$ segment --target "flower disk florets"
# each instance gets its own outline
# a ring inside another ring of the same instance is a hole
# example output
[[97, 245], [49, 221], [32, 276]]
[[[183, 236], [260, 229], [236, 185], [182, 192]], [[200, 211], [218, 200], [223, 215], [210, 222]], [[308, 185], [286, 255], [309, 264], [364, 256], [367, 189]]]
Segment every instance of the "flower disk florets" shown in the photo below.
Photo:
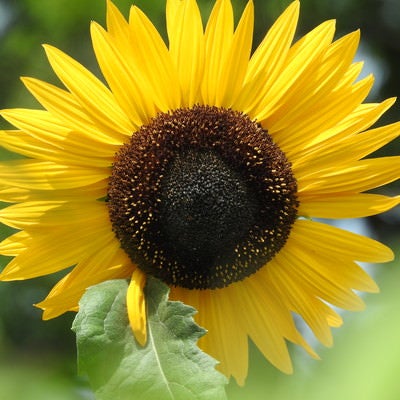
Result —
[[114, 230], [124, 250], [141, 269], [169, 284], [192, 289], [208, 289], [225, 287], [254, 273], [268, 262], [284, 246], [297, 215], [296, 181], [286, 157], [264, 129], [245, 114], [228, 109], [206, 106], [196, 106], [176, 110], [170, 113], [160, 113], [149, 123], [133, 134], [130, 142], [124, 145], [116, 155], [109, 184], [108, 201], [110, 216]]

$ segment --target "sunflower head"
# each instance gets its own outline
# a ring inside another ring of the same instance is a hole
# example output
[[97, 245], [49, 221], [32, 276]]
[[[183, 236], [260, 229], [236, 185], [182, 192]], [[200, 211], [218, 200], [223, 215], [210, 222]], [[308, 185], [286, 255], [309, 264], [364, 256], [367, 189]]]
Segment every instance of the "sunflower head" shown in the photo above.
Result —
[[322, 344], [332, 345], [331, 327], [341, 326], [341, 317], [331, 306], [352, 310], [363, 309], [363, 303], [353, 290], [375, 292], [378, 287], [356, 262], [385, 262], [393, 259], [392, 251], [377, 241], [313, 220], [363, 217], [384, 212], [400, 203], [400, 196], [388, 197], [370, 191], [399, 178], [400, 157], [366, 157], [399, 135], [400, 123], [369, 129], [393, 103], [394, 99], [372, 104], [364, 102], [374, 82], [371, 76], [358, 80], [362, 64], [352, 62], [360, 39], [358, 30], [334, 41], [335, 21], [324, 22], [293, 44], [300, 3], [294, 0], [276, 21], [252, 54], [254, 9], [250, 0], [235, 27], [231, 0], [217, 0], [204, 27], [196, 0], [168, 0], [166, 9], [168, 46], [143, 12], [133, 5], [127, 21], [111, 1], [107, 1], [107, 27], [91, 23], [92, 44], [105, 84], [75, 60], [54, 47], [45, 46], [47, 56], [64, 89], [30, 77], [22, 81], [44, 108], [37, 110], [24, 109], [2, 110], [2, 114], [17, 130], [0, 131], [0, 143], [6, 148], [26, 157], [0, 164], [0, 200], [13, 204], [0, 211], [0, 221], [19, 230], [0, 244], [0, 254], [14, 257], [0, 275], [1, 280], [26, 279], [73, 267], [39, 305], [48, 319], [78, 308], [78, 301], [87, 287], [109, 279], [126, 278], [131, 281], [127, 294], [128, 316], [135, 336], [142, 345], [147, 341], [145, 285], [148, 274], [171, 286], [170, 296], [198, 308], [197, 322], [209, 331], [198, 345], [220, 361], [220, 370], [243, 384], [247, 371], [249, 336], [270, 362], [286, 373], [292, 370], [287, 341], [300, 345], [313, 357], [317, 357], [293, 322], [293, 313], [302, 317]]
[[285, 155], [261, 126], [242, 113], [222, 108], [197, 105], [191, 108], [181, 108], [169, 114], [160, 113], [156, 118], [133, 135], [129, 143], [121, 147], [115, 159], [108, 189], [108, 203], [112, 225], [123, 248], [133, 261], [145, 272], [157, 277], [168, 284], [193, 289], [210, 289], [223, 288], [252, 274], [271, 260], [284, 245], [297, 215], [296, 182]]

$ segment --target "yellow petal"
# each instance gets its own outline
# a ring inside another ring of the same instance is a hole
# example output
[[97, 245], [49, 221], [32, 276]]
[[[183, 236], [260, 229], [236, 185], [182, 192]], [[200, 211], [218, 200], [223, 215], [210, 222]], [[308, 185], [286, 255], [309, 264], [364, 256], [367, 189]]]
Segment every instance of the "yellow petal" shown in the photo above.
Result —
[[103, 198], [107, 192], [107, 181], [101, 181], [92, 185], [76, 188], [72, 191], [71, 189], [47, 191], [39, 190], [35, 190], [24, 188], [11, 187], [7, 185], [0, 185], [0, 201], [11, 203], [19, 203], [31, 201], [41, 201], [45, 198], [49, 201], [59, 201], [63, 202], [68, 201], [79, 201], [84, 198], [87, 201], [95, 202], [99, 199]]
[[353, 85], [338, 87], [317, 104], [309, 108], [307, 113], [305, 113], [295, 126], [291, 125], [279, 131], [275, 131], [273, 125], [269, 131], [276, 141], [289, 156], [300, 147], [306, 146], [311, 143], [328, 129], [336, 125], [354, 111], [359, 104], [364, 100], [369, 93], [373, 84], [373, 77], [369, 76]]
[[236, 110], [241, 110], [252, 115], [255, 113], [254, 109], [261, 99], [264, 96], [280, 74], [283, 67], [292, 42], [297, 24], [299, 13], [299, 1], [294, 1], [275, 22], [261, 43], [255, 51], [250, 60], [244, 81], [244, 85], [238, 97], [233, 106]]
[[78, 311], [79, 307], [78, 303], [80, 298], [83, 294], [86, 288], [81, 288], [80, 295], [79, 299], [74, 296], [67, 293], [63, 296], [62, 301], [56, 302], [54, 305], [50, 296], [54, 292], [62, 292], [65, 283], [68, 279], [70, 274], [68, 274], [57, 283], [53, 288], [47, 298], [41, 302], [33, 305], [43, 310], [42, 320], [46, 320], [51, 319], [59, 316], [68, 311]]
[[129, 24], [115, 5], [109, 0], [107, 0], [107, 33], [97, 23], [93, 22], [91, 27], [92, 37], [95, 53], [104, 76], [109, 84], [116, 99], [126, 114], [138, 127], [148, 122], [156, 113], [155, 109], [157, 102], [159, 108], [164, 99], [158, 100], [159, 94], [154, 91], [151, 82], [151, 71], [147, 71], [143, 66], [139, 50], [136, 41], [143, 39], [139, 37], [135, 38]]
[[315, 137], [305, 146], [308, 147], [321, 143], [322, 143], [326, 140], [331, 140], [335, 142], [339, 139], [354, 135], [354, 133], [362, 132], [374, 124], [382, 115], [385, 112], [394, 104], [396, 98], [390, 98], [380, 103], [365, 103], [358, 106], [347, 116], [342, 119], [337, 125], [325, 130]]
[[213, 8], [206, 27], [205, 36], [205, 65], [202, 89], [203, 100], [205, 104], [213, 105], [217, 105], [217, 96], [219, 92], [219, 80], [221, 77], [221, 60], [225, 60], [232, 43], [234, 26], [232, 5], [229, 0], [217, 0]]
[[9, 263], [0, 275], [0, 280], [23, 280], [45, 275], [70, 267], [78, 263], [81, 259], [103, 247], [111, 237], [115, 237], [108, 221], [101, 218], [92, 220], [90, 226], [83, 226], [78, 223], [75, 227], [72, 223], [66, 227], [51, 231], [52, 232], [45, 231], [41, 233], [37, 232], [31, 238], [26, 250], [22, 252]]
[[205, 352], [219, 361], [217, 368], [228, 377], [232, 375], [236, 380], [239, 385], [243, 385], [247, 374], [248, 362], [248, 348], [247, 329], [242, 318], [237, 312], [238, 303], [237, 290], [231, 286], [221, 290], [192, 290], [179, 287], [171, 287], [170, 296], [170, 300], [180, 301], [193, 307], [198, 311], [194, 316], [196, 323], [208, 330], [207, 334], [200, 338], [198, 345]]
[[381, 195], [373, 194], [344, 194], [333, 195], [316, 197], [299, 196], [300, 207], [299, 208], [299, 215], [310, 217], [339, 219], [340, 218], [356, 218], [365, 217], [382, 213], [400, 204], [400, 195], [393, 198]]
[[56, 48], [45, 44], [44, 47], [51, 66], [60, 79], [64, 84], [77, 99], [84, 110], [97, 125], [100, 126], [102, 131], [113, 135], [115, 138], [123, 140], [125, 135], [130, 136], [134, 128], [117, 104], [112, 94], [98, 79], [79, 63], [67, 55]]
[[[246, 280], [246, 284], [241, 286], [241, 304], [246, 326], [250, 337], [266, 358], [277, 368], [286, 373], [291, 374], [293, 370], [291, 359], [288, 352], [284, 334], [288, 335], [287, 327], [291, 320], [289, 310], [283, 307], [280, 302], [276, 302], [271, 297], [270, 289], [262, 288], [256, 284], [256, 280], [249, 278]], [[288, 329], [294, 329], [294, 326]]]
[[297, 80], [286, 95], [284, 103], [274, 113], [268, 120], [268, 126], [271, 131], [278, 131], [290, 126], [295, 125], [307, 115], [314, 112], [314, 108], [320, 106], [322, 101], [334, 90], [351, 64], [358, 46], [360, 35], [358, 30], [339, 39], [327, 47], [322, 53], [319, 61], [311, 64], [305, 72], [307, 79]]
[[[296, 176], [304, 176], [331, 167], [338, 167], [338, 159], [341, 165], [359, 160], [379, 149], [400, 135], [400, 123], [395, 123], [357, 134], [351, 128], [350, 132], [340, 131], [335, 135], [306, 149], [299, 150], [296, 155], [292, 153], [290, 157], [292, 161], [292, 168]], [[390, 101], [386, 101], [372, 109], [369, 114], [362, 117], [364, 121], [363, 125], [369, 126], [371, 121], [375, 123], [375, 119], [372, 115], [381, 114], [382, 109], [386, 109], [394, 102]], [[356, 129], [361, 126], [358, 124]]]
[[45, 161], [50, 161], [57, 164], [69, 162], [68, 164], [86, 168], [89, 167], [101, 168], [110, 166], [112, 162], [112, 158], [101, 158], [101, 150], [99, 145], [99, 159], [95, 155], [91, 158], [79, 153], [79, 147], [75, 153], [74, 142], [66, 143], [63, 149], [61, 149], [48, 143], [42, 142], [28, 134], [20, 131], [10, 130], [8, 131], [0, 131], [0, 140], [3, 148], [30, 158], [34, 158]]
[[393, 260], [393, 251], [381, 243], [369, 238], [350, 232], [325, 224], [313, 221], [298, 219], [292, 229], [290, 238], [296, 242], [297, 247], [301, 248], [307, 246], [311, 254], [321, 252], [328, 258], [334, 253], [337, 257], [356, 261], [367, 262], [385, 262]]
[[308, 325], [312, 330], [319, 341], [326, 346], [331, 346], [333, 342], [332, 334], [330, 328], [328, 317], [334, 313], [328, 306], [317, 298], [312, 296], [311, 294], [298, 279], [288, 272], [286, 266], [281, 264], [279, 258], [275, 261], [280, 268], [270, 268], [269, 272], [271, 276], [271, 283], [277, 292], [281, 294], [283, 300], [287, 305], [289, 309], [297, 313]]
[[222, 65], [221, 72], [218, 82], [218, 90], [216, 98], [216, 105], [230, 108], [235, 101], [242, 87], [250, 57], [253, 33], [254, 19], [254, 8], [252, 0], [250, 0], [247, 5], [239, 22], [234, 34], [231, 46], [228, 51], [225, 58], [220, 61]]
[[[260, 298], [260, 305], [265, 305], [268, 311], [265, 317], [271, 318], [272, 306], [266, 306], [271, 302], [273, 303], [277, 313], [280, 314], [281, 321], [280, 328], [282, 337], [297, 345], [301, 346], [312, 358], [319, 359], [319, 357], [298, 331], [292, 317], [291, 311], [286, 305], [284, 300], [280, 295], [279, 291], [275, 291], [271, 282], [271, 278], [269, 271], [277, 267], [275, 263], [275, 259], [272, 259], [265, 267], [260, 269], [257, 273], [249, 277], [247, 285], [246, 284], [250, 298], [253, 290], [259, 293], [263, 293]], [[272, 289], [267, 293], [265, 289], [267, 287]], [[273, 322], [278, 318], [272, 317]]]
[[161, 112], [165, 112], [179, 108], [181, 102], [181, 98], [179, 81], [176, 69], [169, 52], [165, 44], [157, 30], [144, 13], [135, 6], [132, 6], [129, 18], [129, 23], [132, 34], [132, 38], [131, 45], [135, 54], [135, 61], [139, 71], [142, 76], [150, 85], [152, 91], [157, 97], [157, 106]]
[[116, 100], [133, 124], [132, 131], [136, 130], [143, 124], [147, 123], [151, 117], [155, 115], [155, 96], [152, 92], [152, 90], [143, 78], [137, 65], [133, 63], [129, 57], [119, 51], [109, 35], [94, 21], [91, 25], [91, 34], [93, 46], [96, 56], [98, 62], [102, 72], [114, 94]]
[[30, 236], [26, 231], [22, 231], [14, 234], [8, 237], [1, 242], [0, 243], [0, 254], [4, 256], [10, 256], [14, 257], [20, 254], [25, 251], [28, 247], [31, 240]]
[[248, 370], [248, 340], [246, 332], [244, 328], [243, 319], [238, 320], [237, 315], [235, 312], [238, 306], [238, 301], [241, 291], [234, 287], [230, 292], [225, 294], [221, 293], [221, 296], [210, 296], [213, 306], [206, 311], [203, 308], [202, 312], [210, 313], [208, 318], [212, 321], [209, 325], [211, 331], [218, 331], [221, 339], [219, 353], [221, 356], [217, 358], [219, 361], [224, 360], [224, 365], [220, 367], [226, 376], [232, 375], [240, 386], [244, 385]]
[[49, 202], [40, 202], [30, 202], [12, 205], [7, 207], [0, 210], [0, 222], [7, 225], [17, 229], [23, 229], [30, 226], [39, 224], [42, 216], [50, 210], [60, 207], [64, 203], [56, 202], [57, 203]]
[[168, 0], [166, 12], [167, 18], [167, 27], [169, 42], [169, 51], [178, 71], [182, 95], [182, 106], [190, 107], [199, 101], [199, 89], [202, 79], [204, 67], [204, 49], [203, 26], [199, 9], [195, 0]]
[[114, 4], [111, 0], [107, 0], [107, 12], [106, 14], [107, 30], [112, 37], [118, 42], [121, 48], [125, 50], [123, 53], [129, 53], [130, 43], [131, 38], [129, 25], [128, 23], [120, 11]]
[[289, 267], [293, 276], [300, 280], [304, 290], [312, 294], [314, 297], [319, 298], [331, 304], [348, 310], [359, 311], [364, 309], [365, 305], [361, 298], [354, 293], [349, 286], [349, 282], [336, 274], [334, 269], [335, 265], [341, 262], [340, 253], [336, 256], [335, 262], [325, 263], [321, 270], [321, 261], [329, 261], [326, 257], [314, 255], [310, 255], [310, 253], [305, 251], [298, 245], [286, 248], [286, 251], [280, 254], [280, 261]]
[[98, 219], [102, 218], [107, 219], [108, 213], [104, 202], [90, 201], [81, 201], [69, 202], [65, 201], [35, 201], [25, 202], [9, 206], [0, 210], [0, 222], [18, 229], [28, 229], [31, 231], [36, 228], [39, 230], [48, 229], [55, 229], [59, 226], [65, 226], [71, 224], [78, 224], [87, 225], [91, 224], [93, 219]]
[[94, 141], [114, 145], [120, 145], [124, 143], [125, 139], [119, 135], [116, 137], [107, 131], [102, 131], [84, 110], [77, 100], [68, 92], [50, 84], [33, 78], [22, 78], [23, 82], [27, 88], [44, 107], [65, 124], [68, 129], [89, 135]]
[[0, 164], [0, 185], [6, 185], [35, 190], [45, 190], [70, 189], [77, 188], [95, 183], [108, 178], [109, 174], [109, 170], [105, 168], [104, 169], [86, 168], [74, 166], [59, 165], [55, 163], [43, 161], [24, 159], [19, 160], [11, 160]]
[[274, 23], [261, 43], [255, 51], [250, 60], [246, 76], [246, 83], [251, 80], [255, 81], [263, 75], [268, 81], [273, 80], [284, 63], [292, 42], [298, 21], [300, 5], [300, 1], [293, 1]]
[[[113, 236], [103, 246], [90, 253], [80, 261], [74, 269], [55, 285], [46, 298], [36, 306], [44, 310], [43, 319], [48, 319], [56, 317], [67, 311], [73, 310], [77, 311], [78, 303], [81, 297], [87, 288], [91, 286], [110, 279], [120, 279], [127, 278], [131, 275], [133, 267], [128, 257], [120, 247], [120, 243]], [[98, 266], [103, 264], [104, 268]]]
[[135, 338], [141, 346], [145, 346], [147, 341], [147, 325], [146, 302], [144, 294], [144, 287], [146, 283], [146, 275], [138, 268], [136, 268], [133, 273], [131, 278], [126, 297], [129, 321], [134, 334]]
[[386, 157], [370, 159], [365, 159], [346, 165], [341, 168], [333, 167], [302, 177], [298, 177], [298, 191], [301, 193], [307, 193], [308, 196], [320, 196], [323, 194], [349, 192], [347, 193], [363, 192], [381, 186], [399, 179], [400, 163], [400, 156], [394, 156], [390, 157]]
[[[24, 139], [27, 133], [32, 138], [26, 138], [27, 147], [25, 151], [29, 150], [28, 144], [29, 142], [31, 152], [41, 158], [51, 157], [56, 158], [61, 162], [67, 163], [71, 162], [95, 166], [101, 164], [104, 166], [109, 166], [117, 150], [117, 146], [110, 144], [100, 143], [94, 138], [88, 135], [84, 132], [75, 132], [67, 128], [63, 123], [48, 112], [41, 110], [19, 109], [2, 110], [1, 115], [12, 124], [23, 131], [20, 135]], [[12, 135], [16, 135], [14, 131], [1, 132], [1, 136], [6, 136], [8, 132]], [[96, 153], [93, 155], [93, 147], [96, 146]]]
[[252, 113], [257, 120], [264, 121], [266, 127], [269, 127], [268, 119], [278, 107], [285, 102], [285, 95], [290, 92], [292, 85], [303, 76], [308, 66], [316, 62], [322, 52], [332, 41], [335, 29], [335, 21], [326, 21], [298, 41], [290, 50], [287, 56], [286, 61], [279, 76], [277, 77], [272, 86], [266, 91], [261, 92], [260, 97], [260, 102]]

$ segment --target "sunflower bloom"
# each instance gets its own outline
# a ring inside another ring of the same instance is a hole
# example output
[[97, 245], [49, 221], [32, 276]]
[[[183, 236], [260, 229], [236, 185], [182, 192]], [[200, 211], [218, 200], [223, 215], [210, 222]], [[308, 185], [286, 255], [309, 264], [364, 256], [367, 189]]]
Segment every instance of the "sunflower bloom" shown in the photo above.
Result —
[[91, 28], [92, 45], [106, 85], [76, 61], [52, 46], [44, 46], [51, 67], [64, 85], [62, 89], [34, 78], [22, 78], [27, 88], [44, 108], [40, 110], [22, 109], [2, 110], [2, 116], [17, 128], [0, 132], [0, 143], [6, 148], [26, 157], [0, 164], [0, 200], [13, 204], [0, 211], [0, 221], [19, 230], [0, 244], [0, 254], [13, 257], [0, 276], [2, 280], [28, 279], [73, 267], [38, 306], [44, 310], [43, 319], [53, 318], [67, 311], [78, 311], [78, 302], [87, 287], [109, 279], [127, 278], [131, 281], [127, 294], [129, 320], [138, 343], [146, 344], [146, 302], [144, 290], [148, 274], [170, 285], [172, 299], [180, 300], [198, 309], [197, 322], [209, 331], [198, 343], [202, 349], [220, 361], [219, 369], [242, 384], [247, 374], [249, 337], [272, 364], [288, 374], [293, 370], [286, 342], [295, 343], [317, 358], [293, 322], [293, 313], [301, 316], [324, 346], [332, 345], [331, 328], [341, 326], [342, 319], [329, 305], [349, 310], [362, 310], [365, 304], [353, 291], [378, 292], [378, 287], [356, 262], [386, 262], [393, 259], [392, 251], [377, 241], [313, 220], [363, 217], [381, 213], [400, 203], [400, 198], [374, 194], [369, 191], [399, 178], [400, 157], [365, 158], [400, 134], [400, 123], [369, 129], [394, 102], [394, 98], [375, 104], [363, 103], [373, 84], [372, 75], [357, 81], [362, 65], [352, 62], [360, 39], [358, 30], [334, 41], [335, 21], [326, 21], [293, 44], [300, 3], [295, 0], [276, 21], [252, 55], [254, 5], [250, 0], [235, 28], [231, 0], [217, 0], [205, 27], [195, 0], [168, 0], [166, 9], [168, 46], [142, 11], [133, 5], [128, 22], [110, 0], [107, 4], [107, 29], [93, 22]]

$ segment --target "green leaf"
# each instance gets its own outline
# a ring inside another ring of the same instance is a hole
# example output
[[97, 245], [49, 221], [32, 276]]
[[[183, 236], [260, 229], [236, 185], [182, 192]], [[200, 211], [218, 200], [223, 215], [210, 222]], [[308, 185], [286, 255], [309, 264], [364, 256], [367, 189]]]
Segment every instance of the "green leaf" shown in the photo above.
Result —
[[87, 375], [98, 400], [189, 400], [193, 399], [222, 400], [226, 399], [224, 386], [227, 382], [226, 378], [215, 370], [216, 361], [201, 351], [196, 344], [197, 340], [205, 334], [205, 330], [196, 325], [193, 320], [194, 309], [179, 302], [168, 301], [168, 287], [157, 280], [148, 277], [146, 289], [148, 328], [148, 338], [146, 346], [141, 347], [134, 338], [127, 317], [126, 300], [127, 282], [123, 280], [108, 281], [88, 289], [80, 303], [80, 310], [75, 319], [73, 326], [77, 338], [79, 370]]

